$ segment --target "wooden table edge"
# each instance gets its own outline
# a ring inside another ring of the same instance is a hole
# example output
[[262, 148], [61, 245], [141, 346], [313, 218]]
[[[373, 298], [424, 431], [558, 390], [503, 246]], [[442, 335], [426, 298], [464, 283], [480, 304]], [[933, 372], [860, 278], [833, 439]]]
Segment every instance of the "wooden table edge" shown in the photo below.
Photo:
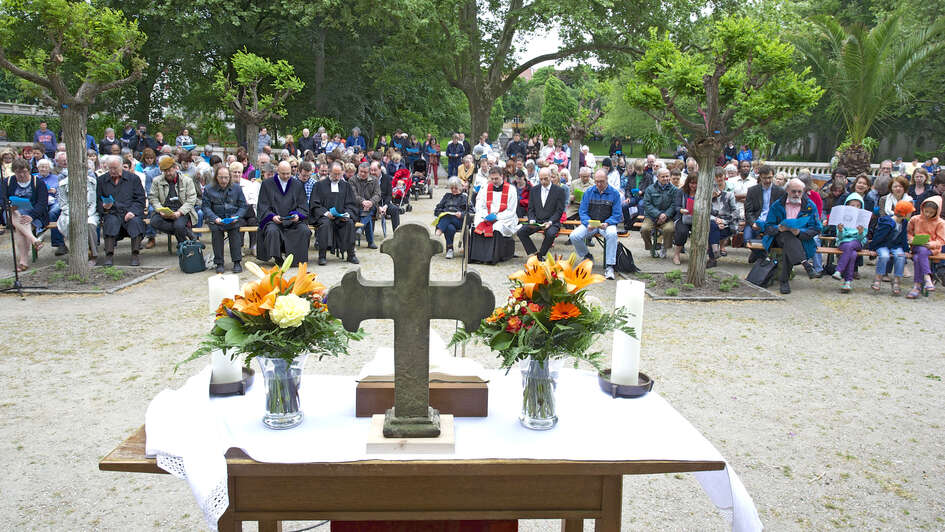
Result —
[[[317, 474], [327, 476], [372, 475], [378, 476], [501, 475], [529, 474], [534, 475], [618, 475], [653, 474], [721, 470], [725, 468], [725, 461], [640, 460], [636, 461], [559, 460], [527, 459], [421, 460], [370, 460], [346, 462], [285, 463], [268, 463], [258, 462], [248, 457], [241, 449], [231, 449], [227, 454], [228, 471], [232, 474], [243, 476], [293, 476]], [[156, 459], [145, 457], [145, 430], [143, 425], [99, 461], [99, 470], [106, 471], [164, 474], [164, 470], [157, 466]]]

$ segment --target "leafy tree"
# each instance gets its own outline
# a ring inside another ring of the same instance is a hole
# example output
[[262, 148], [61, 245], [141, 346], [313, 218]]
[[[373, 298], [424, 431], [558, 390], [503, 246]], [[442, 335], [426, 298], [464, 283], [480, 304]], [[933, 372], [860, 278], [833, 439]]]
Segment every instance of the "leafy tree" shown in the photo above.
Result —
[[[69, 208], [72, 213], [86, 213], [87, 172], [85, 142], [89, 108], [100, 94], [138, 79], [145, 64], [137, 54], [145, 39], [135, 22], [126, 20], [120, 11], [94, 6], [90, 3], [64, 0], [6, 0], [0, 7], [0, 67], [20, 78], [21, 88], [44, 103], [60, 111], [68, 159], [70, 197]], [[87, 261], [88, 228], [84, 216], [71, 216], [69, 231], [69, 274], [89, 279], [90, 268]]]
[[[630, 104], [647, 112], [657, 120], [671, 120], [669, 128], [699, 162], [700, 170], [693, 217], [687, 282], [697, 286], [704, 286], [714, 162], [728, 141], [736, 138], [750, 128], [763, 126], [775, 120], [810, 109], [822, 95], [822, 90], [809, 76], [809, 69], [794, 71], [794, 46], [778, 38], [777, 28], [766, 22], [739, 15], [722, 17], [713, 23], [706, 43], [684, 50], [665, 33], [660, 35], [655, 31], [644, 41], [644, 57], [634, 65], [634, 78], [627, 86], [626, 96]], [[697, 102], [697, 114], [685, 113], [684, 100]]]
[[221, 101], [230, 108], [245, 126], [247, 150], [250, 160], [255, 160], [258, 134], [260, 125], [286, 115], [284, 103], [289, 96], [302, 90], [304, 83], [295, 76], [293, 67], [283, 59], [274, 63], [267, 59], [245, 51], [237, 51], [232, 57], [232, 66], [236, 74], [233, 81], [222, 71], [217, 71], [214, 88]]
[[576, 107], [567, 128], [567, 134], [572, 143], [571, 158], [569, 162], [569, 170], [573, 179], [578, 178], [580, 167], [580, 150], [584, 140], [590, 133], [603, 115], [602, 100], [604, 92], [604, 87], [598, 83], [592, 73], [584, 69], [579, 73], [580, 79], [579, 99], [576, 103]]
[[905, 82], [916, 69], [943, 47], [945, 34], [945, 18], [940, 17], [935, 21], [902, 31], [902, 13], [895, 11], [871, 29], [860, 23], [844, 26], [831, 16], [815, 18], [814, 32], [810, 36], [796, 41], [799, 49], [806, 55], [818, 77], [829, 90], [831, 101], [828, 109], [841, 117], [847, 137], [839, 162], [853, 175], [869, 171], [871, 150], [867, 147], [877, 142], [868, 136], [877, 123], [889, 117], [895, 103], [907, 101], [911, 96], [906, 90]]
[[571, 94], [567, 86], [557, 77], [552, 76], [548, 78], [544, 85], [544, 95], [541, 113], [541, 122], [551, 128], [556, 137], [564, 137], [577, 112], [578, 102]]

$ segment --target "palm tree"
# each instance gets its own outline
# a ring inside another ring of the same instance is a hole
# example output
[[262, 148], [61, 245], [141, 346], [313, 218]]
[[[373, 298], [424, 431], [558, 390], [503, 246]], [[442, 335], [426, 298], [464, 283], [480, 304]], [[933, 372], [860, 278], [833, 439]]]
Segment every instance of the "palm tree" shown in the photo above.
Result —
[[831, 16], [816, 17], [812, 34], [796, 40], [795, 45], [808, 59], [816, 76], [832, 99], [827, 109], [842, 118], [847, 137], [839, 164], [848, 170], [848, 176], [869, 171], [870, 153], [876, 141], [868, 136], [875, 126], [889, 115], [895, 103], [906, 101], [910, 96], [906, 87], [908, 78], [922, 62], [943, 47], [945, 28], [945, 18], [941, 17], [929, 24], [915, 24], [903, 30], [904, 13], [898, 11], [892, 13], [870, 30], [859, 24], [844, 27]]

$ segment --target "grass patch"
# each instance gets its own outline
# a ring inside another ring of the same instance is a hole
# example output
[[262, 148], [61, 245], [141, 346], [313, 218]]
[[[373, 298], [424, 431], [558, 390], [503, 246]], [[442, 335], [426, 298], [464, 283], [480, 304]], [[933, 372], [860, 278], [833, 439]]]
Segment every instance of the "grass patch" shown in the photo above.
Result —
[[679, 289], [676, 287], [671, 287], [666, 290], [666, 295], [669, 296], [674, 297], [679, 295]]
[[674, 282], [680, 281], [682, 278], [682, 274], [681, 270], [677, 269], [668, 272], [663, 275], [668, 280]]
[[925, 377], [931, 380], [938, 381], [942, 381], [942, 377], [938, 375], [933, 374], [929, 374]]
[[639, 279], [646, 280], [652, 280], [653, 276], [651, 274], [642, 272], [638, 272], [634, 275]]
[[71, 274], [66, 278], [70, 281], [76, 282], [77, 283], [84, 284], [88, 282], [87, 279], [77, 274]]
[[113, 281], [117, 281], [122, 279], [125, 273], [124, 271], [120, 269], [113, 266], [107, 266], [103, 269], [103, 273]]
[[14, 279], [12, 278], [6, 278], [4, 279], [0, 279], [0, 288], [11, 288], [14, 284]]
[[694, 284], [690, 283], [683, 283], [680, 287], [684, 290], [690, 291], [695, 289], [695, 288]]
[[59, 282], [65, 279], [65, 274], [60, 272], [58, 272], [50, 275], [50, 280], [54, 282]]
[[67, 267], [67, 263], [63, 260], [60, 259], [55, 262], [53, 268], [58, 271], [64, 271]]

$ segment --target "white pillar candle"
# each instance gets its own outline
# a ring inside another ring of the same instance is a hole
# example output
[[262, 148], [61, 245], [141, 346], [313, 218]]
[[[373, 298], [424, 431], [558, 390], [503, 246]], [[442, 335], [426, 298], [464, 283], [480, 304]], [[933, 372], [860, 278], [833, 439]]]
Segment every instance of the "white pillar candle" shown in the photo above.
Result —
[[233, 298], [239, 291], [239, 279], [237, 275], [221, 275], [212, 276], [208, 278], [208, 291], [209, 295], [208, 302], [209, 312], [215, 312], [224, 298]]
[[237, 382], [242, 380], [242, 371], [241, 364], [239, 359], [231, 360], [229, 355], [224, 355], [221, 351], [213, 351], [211, 354], [211, 363], [212, 367], [211, 382], [215, 384]]
[[611, 377], [611, 383], [623, 385], [637, 385], [639, 381], [640, 348], [642, 336], [642, 328], [643, 308], [645, 296], [644, 283], [639, 281], [631, 280], [619, 280], [617, 284], [615, 300], [615, 308], [625, 307], [629, 314], [629, 320], [628, 325], [634, 329], [636, 338], [631, 337], [619, 330], [614, 332]]

